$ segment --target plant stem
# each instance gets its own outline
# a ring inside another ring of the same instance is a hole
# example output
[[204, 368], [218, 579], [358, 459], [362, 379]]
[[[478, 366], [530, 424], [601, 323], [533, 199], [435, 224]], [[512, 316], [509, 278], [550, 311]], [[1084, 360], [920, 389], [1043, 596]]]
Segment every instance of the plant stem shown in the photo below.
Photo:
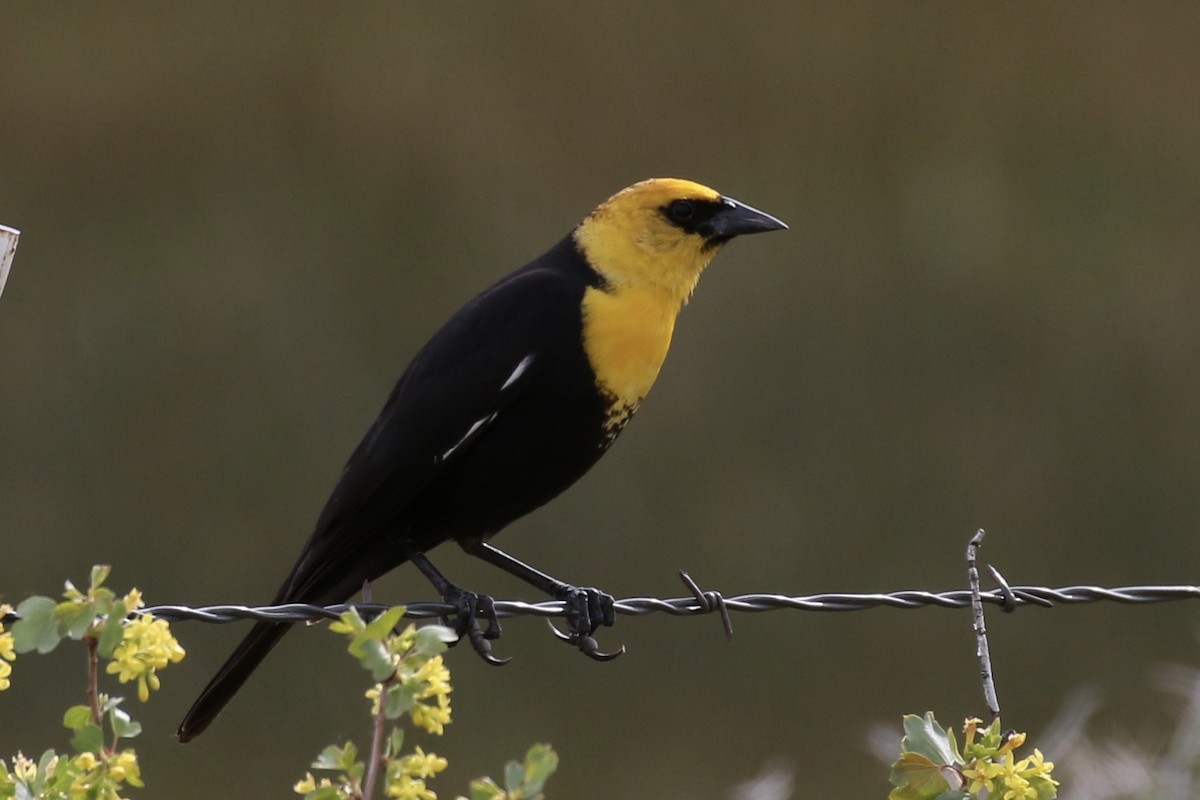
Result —
[[98, 692], [98, 640], [90, 635], [84, 638], [86, 643], [88, 656], [88, 667], [87, 696], [92, 715], [93, 721], [97, 726], [102, 726], [102, 723]]
[[990, 722], [1000, 716], [1000, 708], [995, 686], [986, 631], [977, 564], [977, 555], [986, 532], [980, 528], [972, 538], [967, 549], [968, 575], [974, 626], [977, 642], [976, 654], [980, 662], [980, 671], [985, 701], [991, 716]]
[[379, 768], [383, 762], [383, 742], [386, 718], [385, 711], [385, 705], [387, 697], [387, 690], [392, 681], [390, 679], [381, 683], [381, 688], [379, 700], [379, 709], [374, 720], [372, 741], [368, 763], [368, 768], [363, 788], [363, 800], [368, 800], [374, 796], [378, 775]]

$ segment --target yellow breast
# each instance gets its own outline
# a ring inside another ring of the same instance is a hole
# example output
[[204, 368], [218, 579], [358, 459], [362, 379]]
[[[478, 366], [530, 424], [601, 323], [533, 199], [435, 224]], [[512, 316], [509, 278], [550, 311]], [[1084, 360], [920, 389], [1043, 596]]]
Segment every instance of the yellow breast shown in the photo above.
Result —
[[624, 287], [614, 290], [588, 289], [583, 300], [584, 347], [599, 386], [611, 399], [609, 427], [614, 435], [629, 418], [653, 385], [669, 348], [679, 307], [678, 300], [652, 287]]

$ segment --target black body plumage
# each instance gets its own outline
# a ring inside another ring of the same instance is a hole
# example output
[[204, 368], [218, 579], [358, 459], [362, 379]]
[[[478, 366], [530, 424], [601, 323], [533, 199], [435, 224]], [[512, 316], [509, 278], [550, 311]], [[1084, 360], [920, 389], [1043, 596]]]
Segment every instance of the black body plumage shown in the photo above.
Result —
[[[495, 283], [456, 312], [414, 357], [346, 465], [292, 571], [275, 596], [274, 603], [333, 604], [349, 599], [368, 582], [411, 560], [459, 610], [459, 630], [485, 658], [496, 663], [475, 624], [476, 614], [487, 615], [487, 601], [450, 584], [424, 555], [445, 541], [456, 540], [470, 553], [567, 602], [572, 625], [568, 639], [589, 656], [604, 659], [591, 636], [598, 625], [612, 623], [612, 598], [594, 589], [577, 589], [528, 566], [485, 543], [506, 525], [553, 499], [577, 480], [598, 460], [650, 387], [667, 352], [676, 315], [700, 273], [722, 244], [737, 235], [781, 228], [783, 223], [700, 185], [674, 179], [656, 179], [631, 186], [594, 210], [574, 231], [540, 257]], [[178, 731], [181, 742], [204, 731], [289, 627], [289, 623], [258, 622], [188, 711]]]

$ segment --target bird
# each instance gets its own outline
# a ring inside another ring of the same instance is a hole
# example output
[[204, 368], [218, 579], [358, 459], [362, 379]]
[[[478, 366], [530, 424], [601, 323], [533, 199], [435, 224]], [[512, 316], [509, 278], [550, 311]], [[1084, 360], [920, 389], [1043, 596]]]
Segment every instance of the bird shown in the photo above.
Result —
[[[272, 603], [342, 603], [371, 581], [407, 562], [418, 568], [456, 613], [454, 627], [489, 663], [505, 663], [491, 655], [490, 642], [501, 634], [491, 598], [460, 589], [435, 568], [426, 553], [451, 539], [469, 554], [502, 569], [564, 603], [569, 633], [558, 633], [588, 656], [604, 661], [621, 653], [601, 653], [593, 635], [600, 625], [614, 622], [613, 597], [596, 589], [569, 585], [520, 561], [489, 543], [499, 530], [558, 496], [591, 468], [624, 429], [654, 383], [669, 348], [677, 318], [711, 259], [734, 237], [787, 228], [776, 218], [694, 181], [658, 177], [633, 184], [604, 201], [549, 250], [484, 290], [449, 318], [415, 355], [346, 464], [304, 547]], [[262, 620], [256, 623], [187, 712], [177, 732], [184, 743], [203, 733], [292, 624]]]

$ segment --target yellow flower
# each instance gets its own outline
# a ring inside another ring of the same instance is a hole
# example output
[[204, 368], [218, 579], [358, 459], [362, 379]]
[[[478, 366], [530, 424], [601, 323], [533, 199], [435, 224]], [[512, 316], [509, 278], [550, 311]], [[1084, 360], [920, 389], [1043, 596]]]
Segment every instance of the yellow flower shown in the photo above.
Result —
[[1032, 756], [1027, 757], [1018, 764], [1018, 769], [1024, 773], [1041, 776], [1047, 776], [1054, 768], [1053, 762], [1048, 762], [1044, 760], [1044, 756], [1039, 749], [1035, 748]]
[[13, 773], [19, 782], [30, 784], [37, 778], [37, 763], [27, 758], [19, 751], [13, 759]]
[[424, 685], [417, 694], [415, 703], [411, 712], [411, 718], [415, 724], [434, 734], [441, 735], [444, 731], [444, 726], [451, 721], [451, 712], [450, 695], [452, 688], [449, 681], [450, 675], [441, 656], [434, 656], [420, 665], [412, 676], [412, 680]]
[[449, 697], [445, 694], [438, 694], [436, 697], [437, 705], [419, 702], [415, 704], [411, 712], [411, 717], [414, 724], [436, 735], [443, 735], [445, 725], [451, 723], [451, 711]]
[[144, 702], [148, 700], [151, 689], [157, 690], [161, 686], [155, 670], [164, 668], [170, 663], [177, 663], [183, 659], [185, 652], [170, 632], [168, 624], [163, 620], [157, 620], [149, 615], [141, 615], [124, 626], [121, 643], [114, 649], [113, 660], [105, 669], [110, 674], [117, 674], [121, 683], [137, 680], [139, 699]]
[[975, 737], [979, 726], [982, 725], [982, 719], [976, 717], [972, 717], [965, 720], [963, 731], [964, 735], [964, 746], [967, 747], [974, 743]]
[[998, 788], [998, 778], [1004, 771], [1004, 766], [1000, 763], [984, 760], [976, 760], [972, 766], [963, 770], [963, 775], [970, 781], [968, 792], [975, 795], [984, 789], [993, 792]]
[[[6, 690], [11, 684], [9, 677], [12, 672], [12, 666], [8, 662], [15, 661], [16, 656], [15, 649], [15, 643], [11, 632], [5, 632], [4, 625], [0, 622], [0, 691]], [[12, 611], [12, 607], [7, 604], [0, 604], [0, 620]]]
[[131, 612], [143, 607], [144, 604], [140, 590], [133, 588], [125, 595], [124, 602], [127, 610]]
[[93, 753], [85, 752], [73, 758], [73, 764], [79, 772], [71, 782], [70, 793], [71, 798], [81, 798], [90, 797], [96, 794], [97, 784], [102, 780], [103, 770], [99, 761]]
[[329, 778], [322, 778], [318, 784], [312, 773], [306, 773], [305, 778], [295, 784], [294, 789], [295, 793], [305, 795], [315, 791], [320, 788], [327, 788], [333, 785]]
[[445, 666], [443, 658], [439, 655], [431, 658], [419, 667], [414, 676], [416, 680], [426, 683], [428, 687], [418, 696], [425, 698], [449, 694], [451, 690], [449, 669]]
[[415, 643], [417, 628], [415, 624], [409, 624], [403, 632], [388, 637], [388, 648], [392, 653], [399, 654], [406, 653], [412, 649]]
[[140, 774], [140, 767], [137, 761], [137, 756], [135, 750], [127, 749], [113, 757], [109, 764], [109, 775], [114, 781], [127, 783], [135, 787], [144, 787]]
[[433, 753], [426, 754], [418, 745], [413, 754], [400, 759], [400, 769], [406, 774], [416, 778], [429, 778], [446, 769], [448, 764], [447, 760]]
[[387, 797], [397, 800], [437, 800], [437, 795], [426, 787], [424, 780], [416, 779], [404, 774], [400, 774], [393, 780], [389, 780], [386, 791]]
[[1022, 731], [1011, 735], [997, 751], [995, 755], [999, 756], [1012, 752], [1024, 744], [1028, 735]]
[[371, 701], [371, 715], [377, 715], [380, 713], [380, 705], [383, 688], [383, 684], [378, 683], [365, 692], [365, 697]]
[[1013, 775], [1006, 778], [1005, 783], [1007, 790], [1003, 795], [1003, 800], [1037, 800], [1038, 794], [1036, 790], [1028, 783], [1030, 782], [1019, 776]]

